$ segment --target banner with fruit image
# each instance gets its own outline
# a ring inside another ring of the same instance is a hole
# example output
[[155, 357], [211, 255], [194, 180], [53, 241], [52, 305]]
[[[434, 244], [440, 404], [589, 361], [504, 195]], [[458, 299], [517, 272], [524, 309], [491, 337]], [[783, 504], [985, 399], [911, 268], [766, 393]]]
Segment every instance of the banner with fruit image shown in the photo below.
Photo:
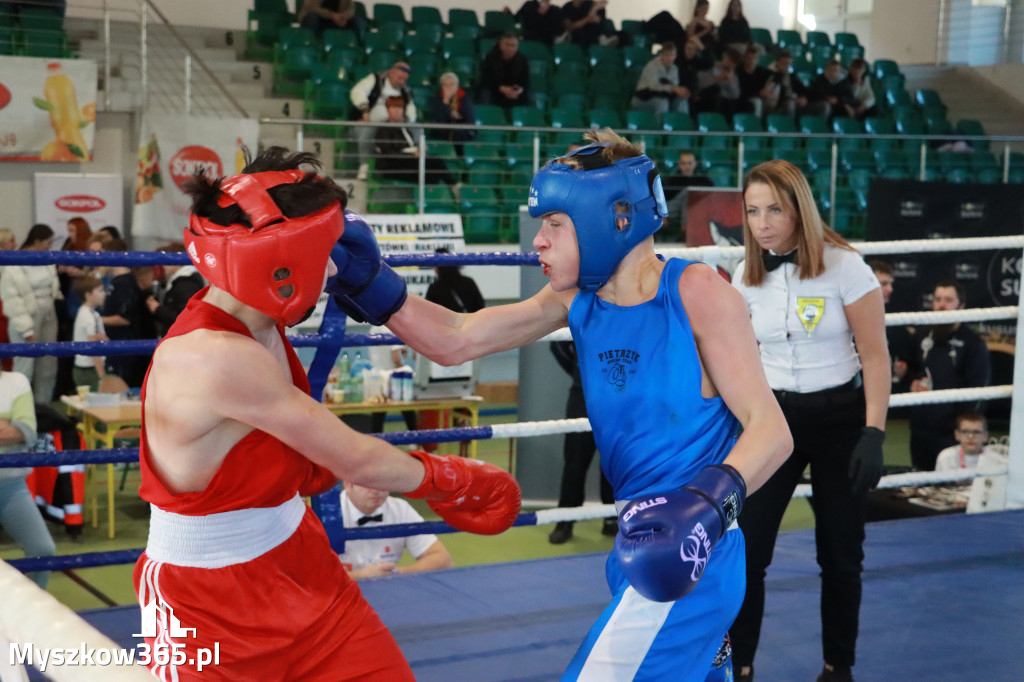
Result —
[[79, 162], [91, 160], [95, 133], [95, 111], [97, 71], [95, 62], [88, 60], [59, 60], [0, 56], [0, 161], [34, 161]]
[[243, 145], [256, 152], [258, 137], [258, 122], [253, 119], [227, 119], [146, 114], [143, 118], [140, 137], [132, 227], [133, 246], [138, 249], [153, 249], [169, 242], [181, 242], [183, 229], [187, 226], [191, 200], [183, 191], [184, 185], [199, 169], [214, 177], [236, 174], [244, 167]]

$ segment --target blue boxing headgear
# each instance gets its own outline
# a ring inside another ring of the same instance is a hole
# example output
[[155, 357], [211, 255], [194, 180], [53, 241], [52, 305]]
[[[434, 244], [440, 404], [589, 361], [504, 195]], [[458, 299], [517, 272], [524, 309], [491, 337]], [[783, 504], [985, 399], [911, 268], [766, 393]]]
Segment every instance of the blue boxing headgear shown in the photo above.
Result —
[[[577, 157], [583, 167], [578, 169], [563, 163], [550, 162], [535, 174], [529, 191], [528, 208], [530, 216], [536, 218], [555, 212], [567, 213], [575, 227], [580, 261], [577, 287], [593, 292], [603, 286], [614, 273], [622, 259], [636, 246], [659, 229], [668, 212], [662, 184], [654, 162], [647, 155], [625, 158], [611, 163], [601, 154], [611, 143], [596, 143], [579, 148], [566, 156]], [[621, 230], [617, 226], [617, 219], [625, 219], [625, 225]]]

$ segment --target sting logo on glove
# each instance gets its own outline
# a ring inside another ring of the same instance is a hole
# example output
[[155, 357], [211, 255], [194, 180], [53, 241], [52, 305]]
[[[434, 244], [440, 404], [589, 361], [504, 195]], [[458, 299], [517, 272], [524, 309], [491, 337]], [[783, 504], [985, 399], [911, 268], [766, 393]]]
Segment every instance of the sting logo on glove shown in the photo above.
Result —
[[666, 504], [668, 500], [664, 497], [659, 497], [638, 503], [623, 514], [623, 521], [627, 521], [638, 512], [659, 505]]
[[698, 522], [694, 526], [686, 540], [680, 547], [680, 556], [684, 563], [692, 563], [691, 580], [695, 582], [699, 581], [707, 564], [712, 547], [706, 531], [702, 524]]

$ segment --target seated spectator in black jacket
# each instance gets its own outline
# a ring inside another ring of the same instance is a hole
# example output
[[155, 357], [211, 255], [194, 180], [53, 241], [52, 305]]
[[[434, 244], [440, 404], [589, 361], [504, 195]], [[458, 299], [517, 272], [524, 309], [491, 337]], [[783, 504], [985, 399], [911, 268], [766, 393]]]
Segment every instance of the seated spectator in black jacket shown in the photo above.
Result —
[[700, 99], [699, 110], [718, 112], [729, 118], [736, 113], [753, 111], [753, 105], [741, 98], [739, 80], [736, 73], [743, 58], [734, 50], [729, 49], [724, 52], [721, 59], [712, 65], [710, 69], [699, 72], [699, 86], [698, 95]]
[[706, 18], [710, 7], [709, 0], [697, 0], [692, 18], [685, 28], [688, 38], [696, 38], [702, 42], [704, 49], [714, 52], [718, 52], [718, 43], [714, 35], [715, 26], [713, 22]]
[[[377, 142], [376, 146], [377, 158], [375, 170], [376, 175], [383, 178], [401, 182], [416, 182], [418, 178], [420, 153], [417, 141], [407, 128], [395, 126], [382, 126], [377, 129]], [[430, 183], [444, 183], [454, 187], [457, 182], [442, 160], [428, 154], [425, 160], [425, 182]], [[404, 98], [396, 97], [387, 97], [385, 104], [389, 118], [388, 123], [406, 123]]]
[[841, 63], [835, 60], [830, 60], [827, 64], [822, 73], [815, 77], [810, 86], [811, 95], [809, 99], [813, 102], [824, 102], [829, 105], [829, 110], [827, 115], [830, 120], [835, 117], [855, 117], [856, 108], [859, 103], [854, 94], [849, 82], [843, 78]]
[[751, 33], [748, 21], [743, 14], [741, 0], [731, 0], [728, 6], [726, 14], [720, 22], [717, 33], [717, 43], [724, 49], [729, 48], [734, 49], [742, 53], [751, 45]]
[[598, 43], [604, 43], [612, 38], [603, 36], [603, 23], [606, 17], [604, 8], [607, 4], [607, 0], [570, 0], [562, 8], [563, 29], [569, 32], [572, 42], [585, 48]]
[[[426, 300], [440, 305], [455, 312], [472, 313], [485, 307], [485, 301], [474, 279], [462, 274], [460, 266], [439, 266], [434, 268], [437, 279], [429, 285], [426, 295]], [[445, 254], [451, 253], [447, 247], [439, 247], [434, 251]]]
[[[157, 339], [155, 320], [152, 312], [156, 304], [153, 294], [154, 274], [152, 266], [130, 267], [115, 267], [111, 290], [107, 296], [101, 318], [111, 341]], [[107, 355], [108, 367], [131, 387], [141, 387], [148, 366], [152, 358], [152, 354], [138, 355]]]
[[771, 82], [771, 72], [766, 68], [758, 65], [759, 55], [758, 51], [752, 47], [747, 47], [743, 54], [742, 61], [736, 73], [740, 88], [740, 98], [750, 103], [753, 107], [753, 113], [761, 118], [766, 109], [772, 108], [774, 96], [776, 90]]
[[356, 13], [356, 3], [352, 0], [304, 0], [299, 6], [297, 14], [297, 20], [301, 27], [311, 29], [318, 35], [327, 29], [342, 29], [354, 31], [361, 41], [365, 28], [360, 17]]
[[788, 50], [780, 49], [775, 54], [777, 59], [767, 68], [771, 73], [771, 83], [774, 90], [773, 94], [765, 104], [764, 114], [783, 114], [793, 117], [806, 115], [827, 116], [829, 107], [824, 101], [812, 102], [810, 90], [791, 69], [793, 64], [792, 55]]
[[667, 203], [668, 213], [664, 227], [654, 234], [656, 241], [685, 241], [686, 215], [688, 196], [688, 189], [692, 187], [712, 187], [713, 183], [709, 177], [697, 173], [699, 163], [695, 153], [689, 149], [680, 151], [677, 161], [677, 174], [662, 176], [663, 186]]
[[[515, 18], [522, 28], [523, 39], [541, 42], [548, 45], [552, 45], [557, 37], [564, 33], [562, 9], [552, 4], [549, 0], [527, 0], [515, 14]], [[511, 10], [506, 9], [511, 15]]]
[[[440, 91], [431, 96], [428, 105], [432, 122], [446, 124], [475, 125], [476, 118], [471, 98], [459, 85], [458, 75], [452, 72], [446, 72], [439, 77]], [[476, 139], [477, 131], [470, 128], [461, 129], [430, 129], [429, 136], [435, 139], [442, 139], [453, 142], [457, 153], [462, 155], [462, 143]]]
[[519, 38], [513, 33], [505, 33], [485, 56], [481, 67], [480, 82], [478, 89], [478, 96], [481, 104], [493, 104], [508, 108], [515, 106], [532, 104], [529, 82], [530, 74], [528, 60], [519, 50]]
[[[167, 331], [184, 309], [190, 299], [206, 285], [205, 281], [192, 264], [163, 266], [164, 274], [164, 292], [158, 305], [152, 309], [157, 323], [158, 332], [161, 337], [165, 335]], [[158, 251], [170, 253], [182, 253], [186, 251], [183, 244], [177, 243], [161, 247]]]

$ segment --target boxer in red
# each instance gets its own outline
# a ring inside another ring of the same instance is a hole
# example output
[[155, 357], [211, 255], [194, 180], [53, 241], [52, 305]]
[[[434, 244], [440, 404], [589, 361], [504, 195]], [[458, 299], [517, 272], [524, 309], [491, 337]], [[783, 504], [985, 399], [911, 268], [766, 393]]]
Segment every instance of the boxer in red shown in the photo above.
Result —
[[163, 680], [413, 680], [412, 672], [389, 632], [366, 602], [329, 545], [324, 529], [300, 497], [325, 491], [339, 478], [421, 499], [458, 529], [493, 535], [510, 527], [519, 511], [520, 491], [514, 479], [501, 469], [478, 461], [403, 452], [381, 440], [354, 432], [310, 397], [307, 379], [283, 328], [300, 322], [315, 307], [326, 278], [337, 271], [329, 253], [344, 229], [346, 193], [330, 180], [299, 168], [317, 164], [314, 156], [273, 147], [249, 163], [241, 175], [218, 180], [198, 175], [189, 188], [194, 204], [184, 239], [191, 260], [212, 286], [196, 294], [156, 350], [143, 387], [140, 494], [152, 507], [149, 540], [133, 574], [140, 605], [157, 618], [155, 637], [146, 636], [154, 674]]

